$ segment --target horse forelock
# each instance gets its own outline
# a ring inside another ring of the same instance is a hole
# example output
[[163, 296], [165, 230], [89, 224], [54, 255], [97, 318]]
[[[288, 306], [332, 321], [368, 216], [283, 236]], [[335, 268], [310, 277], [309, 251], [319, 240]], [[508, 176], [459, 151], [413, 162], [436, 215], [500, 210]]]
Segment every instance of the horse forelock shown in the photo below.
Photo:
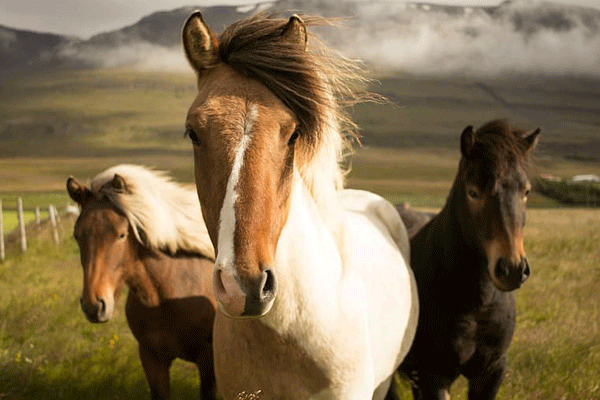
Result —
[[[235, 22], [222, 33], [219, 39], [219, 49], [221, 61], [270, 89], [295, 115], [298, 121], [297, 163], [300, 174], [317, 203], [321, 205], [343, 186], [345, 172], [341, 166], [349, 148], [350, 137], [354, 136], [354, 126], [343, 109], [343, 104], [358, 101], [360, 96], [350, 89], [351, 82], [364, 81], [359, 66], [328, 48], [314, 36], [310, 36], [308, 49], [292, 41], [282, 39], [281, 35], [287, 20], [272, 14], [259, 13], [251, 17]], [[323, 25], [330, 22], [320, 17], [301, 16], [305, 26]]]
[[475, 136], [475, 142], [473, 147], [474, 157], [485, 160], [488, 164], [488, 168], [494, 169], [495, 176], [503, 176], [512, 169], [521, 167], [527, 169], [530, 165], [530, 154], [528, 150], [528, 146], [524, 138], [525, 131], [514, 127], [509, 120], [495, 120], [485, 124], [476, 131]]
[[[90, 185], [92, 193], [106, 198], [121, 212], [127, 217], [139, 242], [148, 247], [167, 251], [171, 254], [175, 254], [179, 251], [196, 253], [211, 259], [215, 257], [214, 250], [202, 217], [200, 205], [195, 190], [174, 182], [165, 172], [152, 170], [142, 166], [122, 164], [108, 169], [94, 177]], [[126, 182], [126, 190], [115, 189], [111, 183], [116, 173]]]

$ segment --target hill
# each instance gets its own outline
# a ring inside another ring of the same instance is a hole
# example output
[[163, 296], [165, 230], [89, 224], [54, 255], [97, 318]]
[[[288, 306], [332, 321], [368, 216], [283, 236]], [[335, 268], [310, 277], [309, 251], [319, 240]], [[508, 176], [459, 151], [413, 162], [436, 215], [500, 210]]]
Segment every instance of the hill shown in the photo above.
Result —
[[47, 68], [65, 64], [65, 60], [57, 57], [62, 48], [78, 39], [59, 35], [15, 29], [0, 25], [0, 71], [9, 71], [33, 68]]

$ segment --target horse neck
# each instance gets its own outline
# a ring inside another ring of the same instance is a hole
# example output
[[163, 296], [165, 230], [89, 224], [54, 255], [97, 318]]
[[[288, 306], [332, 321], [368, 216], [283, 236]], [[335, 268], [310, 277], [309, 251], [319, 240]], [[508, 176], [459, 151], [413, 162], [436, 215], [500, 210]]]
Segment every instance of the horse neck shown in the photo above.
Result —
[[142, 303], [149, 306], [157, 306], [166, 300], [185, 297], [194, 294], [198, 289], [194, 289], [198, 276], [197, 263], [202, 257], [173, 257], [159, 250], [153, 250], [142, 248], [138, 257], [133, 264], [132, 272], [126, 281], [130, 288]]
[[335, 223], [338, 219], [334, 216], [324, 219], [321, 211], [315, 201], [304, 186], [299, 176], [295, 174], [288, 217], [279, 239], [275, 257], [279, 287], [278, 294], [272, 309], [262, 320], [280, 333], [294, 329], [293, 324], [303, 324], [303, 316], [319, 309], [319, 304], [329, 301], [324, 296], [336, 294], [336, 288], [332, 282], [338, 282], [342, 273], [342, 262]]
[[454, 272], [455, 268], [465, 265], [471, 267], [475, 265], [485, 268], [487, 261], [483, 249], [476, 239], [466, 218], [466, 210], [468, 206], [464, 194], [465, 188], [461, 178], [461, 171], [459, 170], [443, 208], [429, 225], [428, 230], [428, 236], [438, 238], [431, 241], [436, 249], [430, 253], [434, 257], [438, 257], [440, 261], [434, 264], [450, 269], [448, 272]]

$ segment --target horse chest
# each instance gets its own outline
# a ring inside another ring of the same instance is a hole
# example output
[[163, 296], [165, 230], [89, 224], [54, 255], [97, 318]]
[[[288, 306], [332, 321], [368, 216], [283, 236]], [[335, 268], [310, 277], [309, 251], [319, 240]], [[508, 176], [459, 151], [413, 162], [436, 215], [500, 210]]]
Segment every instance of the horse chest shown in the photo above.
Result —
[[208, 299], [200, 296], [181, 299], [176, 299], [163, 301], [159, 307], [145, 307], [131, 292], [127, 300], [126, 310], [127, 320], [132, 333], [141, 345], [146, 346], [160, 353], [171, 355], [192, 362], [196, 362], [201, 354], [203, 347], [212, 340], [212, 329], [214, 318], [214, 307]]
[[505, 293], [481, 284], [476, 279], [470, 282], [466, 280], [453, 278], [424, 280], [422, 275], [419, 296], [421, 300], [421, 310], [415, 350], [425, 359], [429, 359], [428, 355], [433, 348], [437, 354], [447, 354], [443, 359], [448, 368], [454, 369], [466, 365], [479, 364], [484, 365], [508, 347], [515, 327], [515, 312], [514, 294]]
[[236, 398], [241, 392], [252, 393], [261, 392], [260, 399], [287, 399], [310, 398], [322, 391], [330, 385], [330, 379], [294, 340], [282, 337], [273, 330], [258, 320], [232, 320], [218, 313], [215, 322], [214, 340], [215, 358], [215, 372], [224, 398]]

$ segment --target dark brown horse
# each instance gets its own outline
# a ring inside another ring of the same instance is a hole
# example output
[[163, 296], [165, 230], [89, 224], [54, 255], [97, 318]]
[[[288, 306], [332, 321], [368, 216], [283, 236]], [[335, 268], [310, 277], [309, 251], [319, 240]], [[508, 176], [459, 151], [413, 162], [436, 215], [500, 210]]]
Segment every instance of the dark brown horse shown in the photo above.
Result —
[[[512, 291], [520, 287], [530, 275], [530, 269], [523, 247], [523, 228], [525, 221], [526, 203], [530, 188], [526, 173], [529, 157], [537, 141], [539, 130], [526, 132], [513, 128], [509, 121], [499, 120], [487, 123], [475, 132], [469, 125], [461, 135], [461, 158], [457, 175], [446, 203], [441, 212], [411, 238], [411, 264], [416, 276], [421, 309], [416, 337], [408, 355], [398, 370], [410, 378], [415, 399], [448, 399], [450, 386], [460, 374], [469, 380], [469, 399], [492, 399], [496, 396], [506, 368], [507, 351], [515, 328], [515, 300]], [[393, 387], [387, 397], [395, 399]]]
[[175, 357], [196, 363], [200, 375], [202, 400], [213, 399], [215, 386], [213, 363], [212, 338], [215, 304], [212, 292], [212, 271], [214, 255], [204, 224], [198, 215], [200, 210], [195, 190], [187, 190], [160, 174], [138, 166], [120, 165], [97, 175], [88, 188], [71, 177], [66, 181], [69, 194], [81, 207], [81, 213], [75, 225], [74, 235], [79, 246], [84, 275], [81, 308], [90, 322], [104, 322], [110, 319], [114, 311], [115, 299], [123, 283], [127, 283], [129, 290], [126, 305], [126, 315], [129, 326], [139, 344], [139, 354], [151, 391], [151, 399], [168, 399], [170, 391], [169, 368]]

